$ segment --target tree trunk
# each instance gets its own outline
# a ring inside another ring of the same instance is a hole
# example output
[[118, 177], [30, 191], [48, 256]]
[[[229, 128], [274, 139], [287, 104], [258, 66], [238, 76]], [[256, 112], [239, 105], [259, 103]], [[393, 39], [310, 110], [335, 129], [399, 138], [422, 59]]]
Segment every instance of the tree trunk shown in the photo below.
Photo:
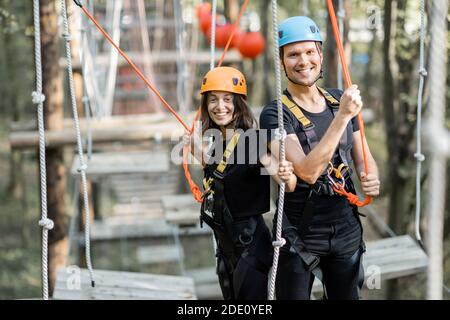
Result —
[[[384, 59], [386, 63], [385, 72], [385, 93], [384, 108], [388, 150], [389, 176], [388, 194], [390, 195], [389, 202], [388, 222], [391, 228], [398, 234], [402, 234], [406, 232], [408, 221], [413, 218], [407, 213], [408, 203], [411, 193], [415, 191], [411, 189], [413, 169], [410, 157], [413, 152], [411, 145], [414, 134], [414, 124], [410, 119], [411, 113], [415, 111], [415, 106], [412, 106], [409, 98], [412, 94], [411, 89], [411, 74], [413, 74], [415, 60], [414, 47], [415, 43], [411, 42], [405, 29], [407, 1], [386, 1], [385, 10], [385, 24]], [[388, 283], [387, 299], [399, 299], [399, 286], [397, 280], [393, 280]], [[391, 47], [395, 53], [395, 58], [398, 68], [397, 83], [393, 81], [391, 66]], [[392, 24], [396, 27], [395, 32], [390, 32]], [[395, 39], [395, 43], [391, 44], [389, 39]], [[396, 9], [394, 13], [392, 9]]]
[[[46, 97], [44, 106], [45, 114], [45, 125], [47, 130], [61, 130], [63, 127], [63, 88], [62, 73], [58, 63], [59, 57], [59, 41], [58, 18], [54, 0], [40, 0], [42, 56], [43, 76], [43, 92]], [[47, 163], [46, 167], [47, 173], [48, 203], [48, 217], [54, 221], [54, 229], [49, 232], [49, 286], [50, 294], [52, 296], [56, 279], [58, 269], [66, 265], [68, 252], [68, 232], [64, 198], [66, 181], [65, 170], [63, 159], [63, 149], [47, 149], [46, 154]]]
[[[19, 78], [14, 74], [18, 69], [16, 56], [19, 49], [14, 40], [17, 36], [21, 36], [16, 33], [5, 33], [4, 38], [5, 62], [5, 79], [10, 79], [4, 84], [7, 89], [5, 93], [5, 109], [11, 111], [6, 113], [7, 117], [11, 116], [12, 121], [16, 122], [20, 119], [21, 107], [19, 103], [20, 85], [17, 80]], [[23, 156], [20, 151], [12, 151], [9, 155], [9, 163], [10, 167], [8, 184], [6, 190], [9, 196], [15, 199], [21, 199], [24, 195], [24, 177], [22, 168]], [[20, 202], [25, 205], [25, 200]]]
[[[263, 79], [266, 79], [263, 82], [263, 92], [264, 90], [263, 104], [268, 103], [274, 98], [273, 92], [273, 87], [270, 80], [271, 79], [272, 69], [273, 64], [272, 59], [268, 58], [271, 57], [270, 48], [266, 48], [263, 52], [263, 61], [262, 59], [263, 67]], [[268, 11], [269, 13], [270, 1], [268, 0], [263, 0], [261, 3], [260, 15], [261, 17], [261, 31], [264, 39], [270, 39], [272, 34], [269, 30]], [[280, 72], [284, 73], [283, 68]]]
[[[327, 37], [324, 47], [324, 63], [323, 67], [324, 73], [324, 86], [334, 88], [338, 87], [337, 68], [340, 61], [336, 40], [333, 31], [331, 21], [328, 15], [326, 33]], [[341, 40], [343, 44], [346, 61], [348, 66], [350, 67], [351, 45], [348, 40], [349, 28], [349, 21], [351, 13], [351, 6], [350, 1], [343, 0], [343, 6], [345, 11], [343, 36]], [[338, 16], [339, 0], [333, 0], [333, 5], [337, 19], [339, 20]]]
[[235, 0], [226, 0], [224, 3], [224, 14], [228, 21], [234, 22], [236, 20], [240, 10], [239, 1]]

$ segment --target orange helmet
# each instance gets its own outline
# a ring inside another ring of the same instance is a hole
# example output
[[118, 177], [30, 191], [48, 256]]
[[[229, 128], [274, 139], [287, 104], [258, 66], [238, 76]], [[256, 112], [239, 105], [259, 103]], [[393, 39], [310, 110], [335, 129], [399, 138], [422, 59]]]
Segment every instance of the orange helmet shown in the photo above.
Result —
[[247, 96], [247, 88], [246, 81], [242, 73], [238, 70], [234, 68], [230, 67], [218, 67], [211, 70], [204, 76], [200, 92], [202, 94], [206, 92], [213, 91], [225, 91], [233, 93], [240, 94]]

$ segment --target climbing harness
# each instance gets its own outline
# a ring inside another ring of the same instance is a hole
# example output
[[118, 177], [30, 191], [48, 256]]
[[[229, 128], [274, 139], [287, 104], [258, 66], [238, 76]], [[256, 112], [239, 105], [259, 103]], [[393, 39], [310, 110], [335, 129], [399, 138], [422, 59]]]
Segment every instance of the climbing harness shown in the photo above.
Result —
[[[274, 55], [276, 76], [277, 96], [278, 126], [278, 132], [277, 137], [280, 141], [280, 160], [284, 161], [285, 157], [284, 140], [286, 133], [283, 126], [283, 116], [281, 86], [280, 65], [280, 38], [286, 43], [292, 42], [287, 34], [279, 33], [277, 19], [277, 0], [272, 0], [272, 17], [274, 44]], [[271, 276], [269, 286], [269, 300], [274, 299], [275, 282], [278, 264], [279, 250], [286, 242], [281, 236], [283, 216], [285, 183], [281, 183], [279, 190], [279, 199], [276, 226], [276, 239], [273, 244], [274, 246], [274, 256]], [[344, 54], [341, 38], [339, 33], [339, 29], [333, 7], [332, 0], [327, 0], [327, 6], [333, 29], [334, 36], [336, 41], [341, 61], [346, 87], [350, 87], [352, 85]], [[372, 198], [368, 196], [362, 203], [355, 194], [344, 189], [344, 185], [334, 180], [335, 185], [332, 187], [335, 192], [344, 196], [348, 199], [350, 203], [360, 207], [371, 203]], [[358, 114], [358, 124], [359, 124], [364, 162], [365, 172], [368, 173], [367, 157], [364, 144], [365, 135], [364, 134], [364, 124], [361, 114]], [[313, 28], [311, 30], [313, 38], [321, 39], [320, 34]], [[313, 187], [308, 198], [313, 195]], [[307, 216], [305, 213], [303, 216]]]

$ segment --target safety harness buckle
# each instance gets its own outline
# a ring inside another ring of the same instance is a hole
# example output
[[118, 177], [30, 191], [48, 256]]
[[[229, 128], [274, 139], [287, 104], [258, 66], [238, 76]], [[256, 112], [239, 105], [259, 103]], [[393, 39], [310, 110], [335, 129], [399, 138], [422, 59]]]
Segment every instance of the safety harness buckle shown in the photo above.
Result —
[[314, 123], [310, 121], [310, 122], [306, 124], [302, 123], [301, 122], [302, 128], [305, 131], [314, 129], [315, 127]]
[[224, 178], [224, 174], [219, 172], [220, 171], [215, 170], [213, 173], [213, 176], [218, 179], [223, 180]]

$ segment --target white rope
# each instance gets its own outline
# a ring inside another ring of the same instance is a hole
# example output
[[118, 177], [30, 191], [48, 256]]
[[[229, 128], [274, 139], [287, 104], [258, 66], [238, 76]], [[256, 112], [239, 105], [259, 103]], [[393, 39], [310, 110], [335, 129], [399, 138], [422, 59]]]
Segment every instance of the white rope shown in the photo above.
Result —
[[49, 295], [48, 272], [48, 231], [53, 228], [53, 221], [47, 218], [47, 188], [46, 173], [45, 138], [44, 115], [43, 105], [45, 97], [42, 93], [42, 70], [41, 49], [40, 26], [40, 19], [39, 0], [33, 0], [34, 29], [35, 51], [36, 86], [36, 90], [32, 94], [32, 102], [37, 105], [38, 128], [39, 134], [40, 179], [41, 199], [41, 218], [38, 225], [42, 227], [42, 273], [43, 299], [48, 301]]
[[415, 228], [415, 233], [417, 241], [423, 245], [420, 230], [421, 206], [421, 171], [422, 163], [425, 159], [425, 157], [422, 153], [421, 147], [422, 117], [422, 103], [425, 77], [427, 76], [427, 72], [425, 68], [424, 46], [425, 36], [425, 0], [421, 0], [420, 5], [421, 18], [420, 35], [420, 46], [419, 69], [419, 84], [417, 106], [416, 136], [416, 153], [413, 155], [416, 159], [416, 193]]
[[86, 263], [89, 271], [92, 287], [95, 286], [94, 274], [92, 268], [90, 252], [90, 223], [89, 204], [86, 173], [87, 166], [84, 160], [84, 158], [80, 128], [74, 86], [70, 42], [70, 37], [68, 23], [67, 12], [65, 0], [61, 0], [61, 12], [63, 20], [63, 36], [65, 40], [65, 45], [67, 64], [67, 68], [69, 79], [69, 88], [73, 115], [74, 127], [76, 131], [78, 153], [80, 165], [78, 169], [81, 175], [83, 199], [83, 204], [85, 216], [85, 243]]
[[215, 42], [216, 24], [216, 20], [217, 4], [217, 0], [213, 0], [212, 3], [212, 11], [211, 30], [210, 49], [210, 58], [211, 56], [210, 65], [210, 70], [214, 69], [215, 63]]
[[[280, 144], [280, 151], [279, 160], [280, 162], [285, 160], [285, 146], [284, 141], [286, 134], [283, 121], [283, 110], [281, 100], [282, 89], [281, 88], [281, 79], [280, 60], [278, 42], [278, 15], [277, 2], [276, 0], [272, 0], [272, 17], [273, 31], [274, 53], [274, 61], [276, 81], [277, 106], [278, 114], [278, 128], [276, 132], [276, 139], [278, 139]], [[282, 219], [284, 204], [285, 183], [281, 183], [279, 189], [279, 193], [276, 224], [276, 239], [273, 243], [274, 249], [273, 263], [269, 281], [269, 300], [273, 300], [275, 292], [275, 284], [277, 272], [280, 248], [287, 242], [281, 237], [282, 225]]]
[[443, 122], [445, 118], [445, 97], [448, 90], [446, 86], [446, 65], [447, 49], [445, 39], [447, 39], [447, 17], [449, 6], [448, 0], [434, 0], [432, 3], [432, 9], [430, 23], [430, 31], [431, 39], [430, 43], [429, 82], [430, 94], [428, 115], [427, 119], [428, 139], [430, 150], [430, 167], [428, 180], [429, 184], [427, 200], [428, 225], [427, 242], [429, 261], [428, 268], [427, 299], [436, 300], [441, 300], [443, 296], [443, 235], [445, 192], [446, 162], [446, 156], [442, 147], [444, 139], [448, 139]]

